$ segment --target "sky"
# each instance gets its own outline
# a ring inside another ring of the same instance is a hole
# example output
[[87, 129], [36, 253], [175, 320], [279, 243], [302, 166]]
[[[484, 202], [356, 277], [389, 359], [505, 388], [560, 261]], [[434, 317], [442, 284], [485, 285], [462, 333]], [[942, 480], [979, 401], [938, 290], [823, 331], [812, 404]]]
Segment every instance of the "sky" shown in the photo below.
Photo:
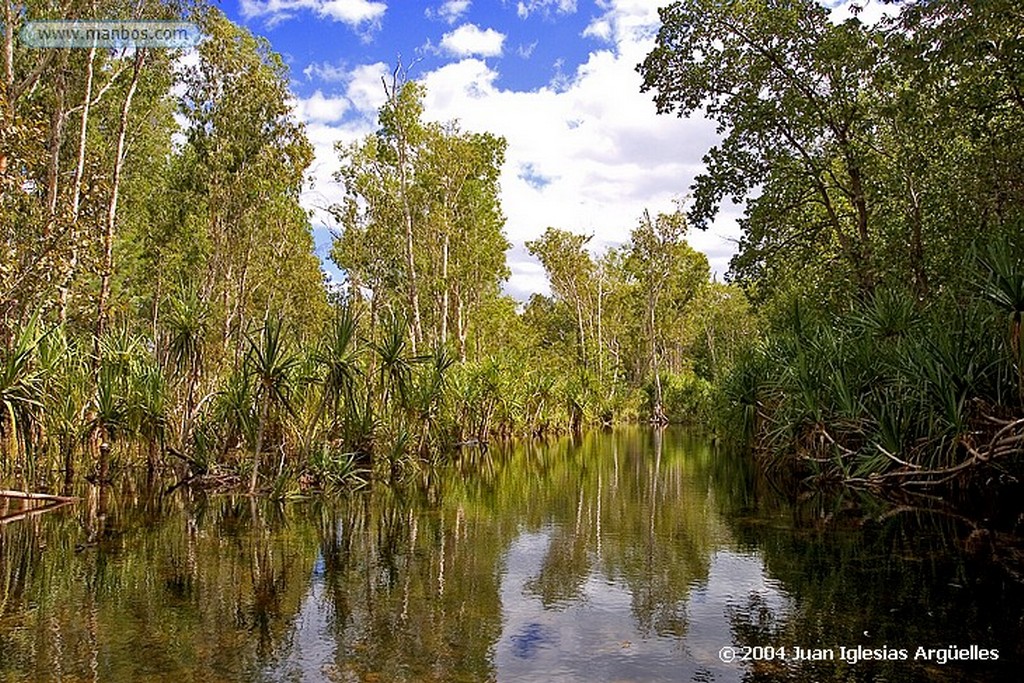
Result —
[[[642, 94], [636, 67], [654, 46], [659, 0], [226, 0], [222, 7], [232, 19], [265, 38], [290, 66], [296, 115], [304, 122], [317, 154], [302, 201], [312, 213], [317, 248], [327, 271], [335, 280], [341, 276], [327, 258], [334, 223], [325, 209], [341, 200], [345, 189], [331, 178], [340, 165], [334, 143], [358, 140], [376, 130], [377, 112], [385, 97], [382, 81], [401, 62], [410, 78], [426, 83], [425, 119], [437, 121], [457, 120], [464, 131], [489, 132], [506, 137], [508, 147], [500, 181], [506, 234], [512, 246], [507, 255], [511, 276], [504, 291], [522, 301], [534, 293], [550, 293], [542, 266], [526, 251], [525, 242], [540, 236], [549, 225], [593, 237], [588, 246], [595, 255], [626, 241], [644, 211], [669, 212], [686, 196], [695, 176], [703, 170], [702, 156], [719, 140], [713, 123], [703, 119], [656, 115], [651, 93]], [[736, 222], [742, 208], [729, 205], [706, 232], [692, 231], [687, 237], [693, 247], [705, 253], [718, 280], [723, 279], [739, 235]]]

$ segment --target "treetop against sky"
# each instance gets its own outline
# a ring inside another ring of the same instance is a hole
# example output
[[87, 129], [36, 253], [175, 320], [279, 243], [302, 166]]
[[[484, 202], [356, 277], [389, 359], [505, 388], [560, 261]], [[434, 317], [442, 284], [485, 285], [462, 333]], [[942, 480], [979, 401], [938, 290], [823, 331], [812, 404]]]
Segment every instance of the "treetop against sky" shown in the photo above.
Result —
[[[685, 196], [695, 176], [703, 170], [702, 156], [718, 140], [713, 124], [701, 118], [682, 119], [656, 115], [650, 95], [640, 93], [641, 78], [635, 69], [652, 47], [658, 24], [658, 0], [435, 0], [426, 3], [388, 0], [241, 0], [223, 5], [229, 16], [268, 40], [290, 65], [296, 112], [305, 123], [316, 152], [311, 186], [303, 196], [304, 204], [315, 212], [314, 225], [321, 258], [329, 250], [331, 221], [325, 209], [343, 198], [344, 192], [331, 177], [339, 165], [335, 142], [352, 142], [377, 129], [377, 112], [385, 97], [381, 77], [389, 78], [397, 63], [426, 84], [425, 118], [440, 121], [458, 119], [465, 130], [488, 131], [507, 138], [508, 148], [501, 179], [501, 196], [510, 243], [508, 292], [520, 299], [549, 290], [542, 266], [526, 251], [525, 242], [540, 236], [548, 225], [594, 235], [588, 246], [596, 252], [626, 241], [644, 209], [670, 211], [674, 200]], [[722, 276], [734, 249], [740, 207], [726, 207], [708, 232], [693, 231], [690, 244], [707, 254], [713, 271]], [[860, 18], [868, 22], [882, 12], [879, 0], [869, 0]], [[848, 2], [830, 2], [837, 18], [849, 16]]]

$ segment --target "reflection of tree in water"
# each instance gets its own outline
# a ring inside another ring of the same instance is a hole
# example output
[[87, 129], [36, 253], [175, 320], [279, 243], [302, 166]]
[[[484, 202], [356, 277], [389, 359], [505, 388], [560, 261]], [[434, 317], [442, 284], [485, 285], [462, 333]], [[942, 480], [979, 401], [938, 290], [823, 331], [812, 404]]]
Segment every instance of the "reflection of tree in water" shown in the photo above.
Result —
[[[861, 662], [854, 666], [841, 662], [762, 663], [749, 667], [746, 678], [751, 681], [876, 680], [923, 681], [981, 681], [1016, 680], [1021, 648], [1021, 624], [1024, 590], [988, 566], [965, 557], [955, 540], [964, 534], [950, 518], [925, 511], [897, 513], [873, 498], [845, 494], [785, 501], [761, 479], [752, 487], [760, 491], [755, 500], [724, 495], [717, 499], [740, 547], [755, 550], [765, 563], [765, 573], [779, 582], [781, 590], [793, 598], [785, 614], [773, 613], [761, 594], [751, 594], [727, 612], [735, 644], [743, 646], [829, 647], [852, 646], [904, 648], [945, 647], [954, 642], [1000, 648], [1000, 662], [971, 665], [948, 664], [944, 666], [919, 662]], [[713, 470], [721, 478], [721, 469], [736, 465], [716, 460]]]
[[581, 486], [579, 494], [575, 523], [571, 526], [561, 525], [555, 528], [538, 575], [527, 582], [525, 588], [527, 592], [538, 597], [546, 608], [562, 608], [583, 597], [583, 587], [591, 572], [593, 556], [591, 549], [591, 517], [583, 517], [583, 490]]
[[500, 611], [494, 567], [502, 547], [499, 539], [492, 537], [484, 520], [470, 519], [458, 504], [448, 506], [443, 492], [431, 492], [439, 501], [439, 508], [431, 509], [411, 491], [401, 495], [384, 487], [319, 510], [320, 553], [323, 559], [323, 580], [331, 607], [330, 628], [338, 648], [325, 675], [337, 680], [362, 679], [432, 681], [493, 679], [489, 648], [500, 633]]
[[89, 491], [82, 503], [35, 523], [0, 529], [0, 653], [0, 679], [28, 680], [71, 679], [174, 681], [202, 676], [215, 680], [250, 680], [262, 658], [283, 647], [306, 586], [313, 554], [312, 538], [264, 502], [205, 497], [184, 492], [168, 497], [133, 490], [131, 481], [101, 496]]
[[[667, 438], [662, 431], [649, 434], [637, 433], [624, 440], [616, 451], [608, 489], [604, 499], [602, 567], [607, 577], [621, 579], [631, 591], [633, 612], [641, 634], [683, 636], [687, 628], [685, 605], [692, 587], [706, 582], [710, 565], [710, 555], [717, 541], [714, 520], [708, 516], [706, 506], [707, 491], [700, 488], [692, 472], [699, 453], [689, 451], [691, 444]], [[620, 450], [624, 455], [619, 466]]]

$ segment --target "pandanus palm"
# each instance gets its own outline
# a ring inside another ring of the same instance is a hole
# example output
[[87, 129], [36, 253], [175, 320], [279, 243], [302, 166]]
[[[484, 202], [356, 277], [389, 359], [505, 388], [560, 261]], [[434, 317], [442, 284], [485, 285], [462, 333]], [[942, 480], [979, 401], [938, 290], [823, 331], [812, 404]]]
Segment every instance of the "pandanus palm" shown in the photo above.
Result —
[[90, 374], [86, 356], [75, 343], [66, 336], [61, 327], [40, 341], [39, 350], [40, 365], [46, 375], [45, 403], [47, 409], [44, 415], [46, 433], [56, 441], [63, 465], [65, 478], [65, 491], [70, 493], [73, 482], [75, 449], [77, 445], [87, 437], [88, 426], [86, 418], [91, 392]]
[[30, 434], [29, 427], [32, 421], [42, 407], [41, 396], [43, 385], [43, 375], [35, 358], [40, 338], [37, 321], [34, 317], [19, 332], [11, 349], [0, 356], [0, 408], [4, 412], [0, 417], [0, 432], [14, 447], [12, 452], [17, 453], [17, 442], [20, 436], [27, 443]]
[[265, 322], [258, 339], [247, 336], [249, 347], [246, 363], [255, 380], [257, 405], [259, 406], [259, 414], [249, 490], [250, 494], [255, 493], [266, 425], [273, 410], [282, 408], [291, 413], [289, 398], [292, 380], [292, 371], [299, 361], [291, 350], [282, 334], [283, 325], [280, 318], [272, 317]]
[[454, 359], [443, 345], [437, 344], [427, 358], [430, 362], [428, 367], [421, 373], [415, 385], [412, 400], [412, 407], [420, 424], [418, 449], [421, 454], [427, 453], [430, 433], [437, 425], [448, 380], [448, 371], [454, 363]]
[[324, 369], [322, 398], [314, 426], [328, 408], [332, 409], [335, 420], [341, 402], [344, 398], [350, 409], [354, 401], [353, 397], [358, 378], [361, 373], [358, 362], [362, 351], [357, 338], [358, 318], [349, 307], [345, 306], [338, 313], [313, 359]]
[[1024, 358], [1021, 340], [1022, 317], [1024, 317], [1024, 264], [1019, 256], [1021, 252], [1013, 245], [1005, 243], [996, 243], [988, 247], [986, 257], [982, 259], [982, 264], [988, 272], [988, 277], [983, 286], [983, 296], [1009, 315], [1009, 349], [1013, 355], [1013, 363], [1016, 368], [1018, 389], [1018, 400], [1024, 403]]
[[203, 342], [206, 337], [209, 317], [209, 306], [200, 296], [194, 284], [186, 284], [179, 288], [179, 292], [169, 300], [170, 312], [166, 317], [165, 322], [168, 338], [167, 346], [170, 359], [179, 373], [184, 373], [185, 381], [185, 410], [182, 417], [181, 438], [183, 442], [187, 442], [191, 435], [196, 409], [196, 389], [201, 375]]
[[382, 407], [387, 408], [393, 400], [398, 399], [400, 409], [407, 406], [412, 373], [412, 364], [418, 360], [407, 355], [406, 322], [397, 316], [392, 316], [385, 328], [380, 342], [371, 345], [379, 360], [378, 376]]

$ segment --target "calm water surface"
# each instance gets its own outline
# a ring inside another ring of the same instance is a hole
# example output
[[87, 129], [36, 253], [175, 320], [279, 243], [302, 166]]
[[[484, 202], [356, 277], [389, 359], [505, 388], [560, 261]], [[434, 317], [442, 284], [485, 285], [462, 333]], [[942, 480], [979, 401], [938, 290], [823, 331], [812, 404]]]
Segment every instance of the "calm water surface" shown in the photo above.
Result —
[[[161, 497], [127, 484], [102, 496], [95, 489], [79, 504], [0, 526], [0, 680], [205, 681], [1017, 681], [1024, 662], [1024, 592], [1001, 553], [968, 541], [970, 524], [950, 514], [889, 507], [855, 498], [798, 501], [773, 490], [748, 463], [687, 432], [632, 430], [516, 448], [475, 463], [473, 456], [400, 492], [382, 486], [343, 499], [275, 504], [246, 498], [183, 492]], [[914, 660], [916, 649], [952, 646], [997, 648], [999, 661], [967, 664]], [[841, 662], [840, 647], [908, 649], [909, 662]], [[719, 651], [725, 646], [786, 648], [759, 652], [763, 661], [722, 662]], [[794, 661], [795, 647], [835, 656], [831, 661]]]

